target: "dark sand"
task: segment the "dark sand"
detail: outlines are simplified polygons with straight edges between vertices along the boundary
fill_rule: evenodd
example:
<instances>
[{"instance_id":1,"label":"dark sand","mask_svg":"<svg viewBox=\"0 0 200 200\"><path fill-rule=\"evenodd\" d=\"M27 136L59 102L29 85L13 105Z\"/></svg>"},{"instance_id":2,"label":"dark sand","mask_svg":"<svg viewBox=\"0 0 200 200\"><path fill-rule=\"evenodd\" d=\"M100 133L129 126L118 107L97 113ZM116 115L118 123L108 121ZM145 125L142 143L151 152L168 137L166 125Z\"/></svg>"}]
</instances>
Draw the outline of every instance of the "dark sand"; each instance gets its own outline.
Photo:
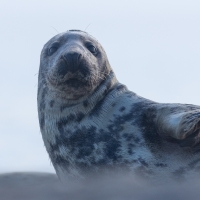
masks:
<instances>
[{"instance_id":1,"label":"dark sand","mask_svg":"<svg viewBox=\"0 0 200 200\"><path fill-rule=\"evenodd\" d=\"M126 175L122 175L110 178L106 178L106 176L100 176L97 178L89 181L75 182L70 182L64 185L60 183L55 174L45 173L11 173L7 174L0 174L0 200L63 200L124 200L184 200L188 199L189 200L200 199L200 181L190 181L190 183L176 183L160 185L155 185L147 184L141 181L136 180L132 177Z\"/></svg>"}]
</instances>

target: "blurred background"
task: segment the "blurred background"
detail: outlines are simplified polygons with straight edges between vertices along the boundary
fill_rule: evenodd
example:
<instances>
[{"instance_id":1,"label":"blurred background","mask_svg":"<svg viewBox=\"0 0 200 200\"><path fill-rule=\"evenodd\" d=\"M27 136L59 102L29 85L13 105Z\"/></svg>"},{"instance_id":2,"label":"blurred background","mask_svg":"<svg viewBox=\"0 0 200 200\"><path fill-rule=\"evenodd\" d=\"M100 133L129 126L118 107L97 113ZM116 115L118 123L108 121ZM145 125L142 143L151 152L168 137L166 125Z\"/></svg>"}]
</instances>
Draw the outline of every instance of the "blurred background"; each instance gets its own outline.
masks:
<instances>
[{"instance_id":1,"label":"blurred background","mask_svg":"<svg viewBox=\"0 0 200 200\"><path fill-rule=\"evenodd\" d=\"M200 0L139 0L125 0L121 1L111 0L94 1L90 0L72 0L47 0L24 0L6 1L0 0L0 59L0 77L0 88L1 92L0 99L0 173L19 171L33 171L54 172L43 143L39 128L37 112L37 76L41 49L49 39L58 33L73 29L85 30L100 41L107 53L111 65L114 70L119 81L127 85L129 89L146 98L159 102L175 102L196 104L200 105L200 94L199 90L200 80Z\"/></svg>"}]
</instances>

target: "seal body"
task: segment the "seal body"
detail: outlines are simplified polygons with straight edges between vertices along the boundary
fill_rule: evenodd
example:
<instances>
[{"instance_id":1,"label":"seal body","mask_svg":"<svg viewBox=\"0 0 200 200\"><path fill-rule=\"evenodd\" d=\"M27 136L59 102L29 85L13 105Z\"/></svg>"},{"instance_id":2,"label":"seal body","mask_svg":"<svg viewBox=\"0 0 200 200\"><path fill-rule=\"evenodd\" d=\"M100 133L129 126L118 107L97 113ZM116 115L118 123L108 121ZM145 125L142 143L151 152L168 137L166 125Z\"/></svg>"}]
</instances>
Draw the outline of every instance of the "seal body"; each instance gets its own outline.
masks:
<instances>
[{"instance_id":1,"label":"seal body","mask_svg":"<svg viewBox=\"0 0 200 200\"><path fill-rule=\"evenodd\" d=\"M105 52L99 42L87 33L80 31L68 31L57 35L47 42L42 50L38 83L38 108L40 127L45 146L56 171L59 177L64 180L74 177L83 178L101 172L105 172L111 169L125 170L134 174L146 177L152 179L185 179L199 174L200 160L199 148L200 110L199 106L184 104L162 104L143 98L128 90L126 86L118 82L112 69L109 63Z\"/></svg>"}]
</instances>

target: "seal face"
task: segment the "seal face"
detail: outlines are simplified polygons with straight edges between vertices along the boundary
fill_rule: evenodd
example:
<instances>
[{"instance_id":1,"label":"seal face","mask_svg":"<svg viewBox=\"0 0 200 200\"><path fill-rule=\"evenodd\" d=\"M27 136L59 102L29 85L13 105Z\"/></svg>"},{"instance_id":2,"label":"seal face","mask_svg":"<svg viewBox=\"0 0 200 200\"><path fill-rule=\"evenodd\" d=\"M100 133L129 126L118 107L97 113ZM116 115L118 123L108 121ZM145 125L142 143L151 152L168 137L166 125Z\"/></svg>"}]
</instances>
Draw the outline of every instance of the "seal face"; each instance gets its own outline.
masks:
<instances>
[{"instance_id":1,"label":"seal face","mask_svg":"<svg viewBox=\"0 0 200 200\"><path fill-rule=\"evenodd\" d=\"M63 180L73 177L83 177L113 168L126 170L134 174L138 174L147 177L160 179L175 178L186 179L190 176L195 176L199 171L200 155L196 152L199 150L200 130L200 106L185 104L161 104L143 98L128 90L125 86L118 82L113 71L110 66L105 52L99 42L87 33L80 31L68 31L57 35L47 42L42 50L38 82L38 108L40 127L45 145L58 176Z\"/></svg>"},{"instance_id":2,"label":"seal face","mask_svg":"<svg viewBox=\"0 0 200 200\"><path fill-rule=\"evenodd\" d=\"M60 34L51 39L45 46L42 52L42 58L43 58L41 62L46 62L41 64L41 71L46 74L47 77L45 79L54 91L56 88L56 94L61 96L67 100L76 100L87 95L92 92L109 73L111 69L108 62L102 47L95 39L88 35L82 32L70 31L65 34Z\"/></svg>"}]
</instances>

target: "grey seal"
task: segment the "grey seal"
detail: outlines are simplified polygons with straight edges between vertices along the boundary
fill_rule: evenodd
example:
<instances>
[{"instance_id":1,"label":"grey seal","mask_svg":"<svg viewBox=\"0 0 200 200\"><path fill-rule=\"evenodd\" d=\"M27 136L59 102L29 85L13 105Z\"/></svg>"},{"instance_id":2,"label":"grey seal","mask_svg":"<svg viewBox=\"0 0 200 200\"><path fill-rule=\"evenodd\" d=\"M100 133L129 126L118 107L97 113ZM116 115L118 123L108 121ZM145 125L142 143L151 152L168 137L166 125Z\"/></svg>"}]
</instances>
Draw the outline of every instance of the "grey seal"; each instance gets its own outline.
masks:
<instances>
[{"instance_id":1,"label":"grey seal","mask_svg":"<svg viewBox=\"0 0 200 200\"><path fill-rule=\"evenodd\" d=\"M200 128L200 106L185 104L167 104L159 103L143 98L128 90L126 86L118 82L102 46L96 39L85 32L77 30L71 30L66 32L56 35L45 44L41 54L38 82L38 110L40 127L45 146L58 176L62 180L66 180L72 178L85 178L88 176L112 169L122 169L146 178L163 180L172 179L184 180L197 175L200 171L200 156L199 152Z\"/></svg>"}]
</instances>

